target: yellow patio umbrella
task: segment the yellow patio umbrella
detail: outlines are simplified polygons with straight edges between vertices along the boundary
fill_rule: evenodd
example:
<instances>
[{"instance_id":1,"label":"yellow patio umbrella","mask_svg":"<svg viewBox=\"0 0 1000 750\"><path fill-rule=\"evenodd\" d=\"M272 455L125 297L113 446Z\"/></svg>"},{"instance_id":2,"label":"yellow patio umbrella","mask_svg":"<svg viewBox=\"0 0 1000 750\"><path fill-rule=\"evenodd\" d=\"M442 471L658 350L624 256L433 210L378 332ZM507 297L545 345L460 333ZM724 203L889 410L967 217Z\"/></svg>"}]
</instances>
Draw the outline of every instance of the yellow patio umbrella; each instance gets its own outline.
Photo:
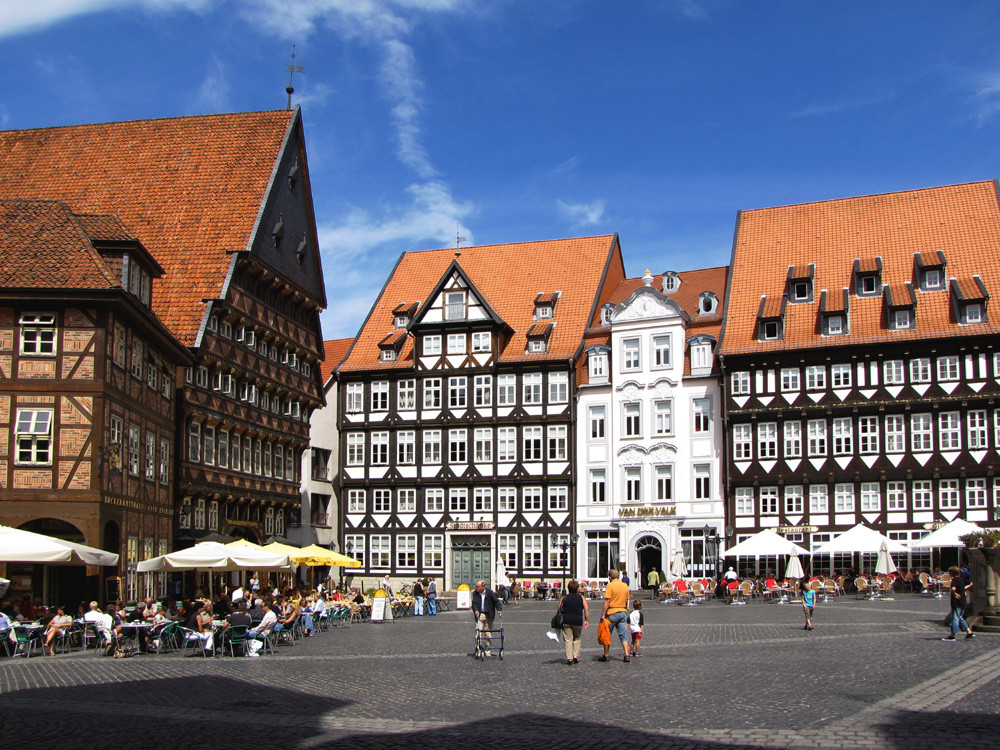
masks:
<instances>
[{"instance_id":1,"label":"yellow patio umbrella","mask_svg":"<svg viewBox=\"0 0 1000 750\"><path fill-rule=\"evenodd\" d=\"M266 551L278 554L286 555L293 559L293 564L297 564L294 558L301 555L301 549L290 545L283 544L279 542L273 542L262 547Z\"/></svg>"},{"instance_id":2,"label":"yellow patio umbrella","mask_svg":"<svg viewBox=\"0 0 1000 750\"><path fill-rule=\"evenodd\" d=\"M238 539L228 543L227 542L226 546L235 547L239 547L257 549L264 549L259 545L258 545L245 539Z\"/></svg>"},{"instance_id":3,"label":"yellow patio umbrella","mask_svg":"<svg viewBox=\"0 0 1000 750\"><path fill-rule=\"evenodd\" d=\"M362 563L347 556L337 553L314 544L300 549L295 555L291 555L292 560L296 565L341 567L354 568L362 567Z\"/></svg>"}]
</instances>

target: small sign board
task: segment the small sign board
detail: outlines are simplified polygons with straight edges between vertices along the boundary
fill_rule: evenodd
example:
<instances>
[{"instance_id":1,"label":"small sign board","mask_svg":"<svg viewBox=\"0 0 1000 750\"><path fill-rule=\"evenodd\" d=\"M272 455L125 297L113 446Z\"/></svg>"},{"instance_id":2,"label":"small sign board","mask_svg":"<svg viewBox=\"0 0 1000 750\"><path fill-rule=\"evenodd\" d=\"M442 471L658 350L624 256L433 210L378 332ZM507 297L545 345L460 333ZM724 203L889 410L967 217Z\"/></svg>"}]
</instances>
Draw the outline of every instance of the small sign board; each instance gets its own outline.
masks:
<instances>
[{"instance_id":1,"label":"small sign board","mask_svg":"<svg viewBox=\"0 0 1000 750\"><path fill-rule=\"evenodd\" d=\"M466 610L471 609L471 590L468 584L462 584L457 588L456 597L456 608L460 610Z\"/></svg>"},{"instance_id":2,"label":"small sign board","mask_svg":"<svg viewBox=\"0 0 1000 750\"><path fill-rule=\"evenodd\" d=\"M117 603L121 598L121 578L116 576L112 576L105 579L105 603Z\"/></svg>"},{"instance_id":3,"label":"small sign board","mask_svg":"<svg viewBox=\"0 0 1000 750\"><path fill-rule=\"evenodd\" d=\"M384 589L378 589L373 595L371 617L371 622L385 622L393 620L391 602Z\"/></svg>"}]
</instances>

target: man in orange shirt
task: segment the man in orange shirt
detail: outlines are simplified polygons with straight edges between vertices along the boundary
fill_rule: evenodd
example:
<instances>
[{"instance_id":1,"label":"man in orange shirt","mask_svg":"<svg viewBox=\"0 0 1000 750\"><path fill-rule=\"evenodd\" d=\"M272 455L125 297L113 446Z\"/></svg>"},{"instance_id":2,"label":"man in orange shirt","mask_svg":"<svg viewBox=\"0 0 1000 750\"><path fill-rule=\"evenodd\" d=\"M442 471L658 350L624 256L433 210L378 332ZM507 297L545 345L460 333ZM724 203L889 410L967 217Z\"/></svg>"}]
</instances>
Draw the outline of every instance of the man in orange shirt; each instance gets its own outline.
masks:
<instances>
[{"instance_id":1,"label":"man in orange shirt","mask_svg":"<svg viewBox=\"0 0 1000 750\"><path fill-rule=\"evenodd\" d=\"M630 662L629 645L629 638L627 632L627 620L630 595L629 587L619 580L619 571L615 569L610 569L608 574L609 582L606 588L602 619L607 619L609 626L616 630L624 651L624 662ZM609 660L609 645L604 645L604 654L599 660L605 662Z\"/></svg>"}]
</instances>

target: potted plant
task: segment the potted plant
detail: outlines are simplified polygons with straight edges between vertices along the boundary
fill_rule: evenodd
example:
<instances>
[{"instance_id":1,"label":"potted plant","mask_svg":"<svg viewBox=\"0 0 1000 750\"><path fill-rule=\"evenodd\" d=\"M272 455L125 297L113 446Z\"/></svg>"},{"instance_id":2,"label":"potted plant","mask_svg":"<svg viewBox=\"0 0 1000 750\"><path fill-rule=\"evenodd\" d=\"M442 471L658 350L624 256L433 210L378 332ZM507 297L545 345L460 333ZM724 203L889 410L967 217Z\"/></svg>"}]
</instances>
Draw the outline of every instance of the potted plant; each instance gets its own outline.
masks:
<instances>
[{"instance_id":1,"label":"potted plant","mask_svg":"<svg viewBox=\"0 0 1000 750\"><path fill-rule=\"evenodd\" d=\"M959 540L965 544L967 548L978 548L983 540L984 532L976 531L959 536ZM991 546L996 546L995 544Z\"/></svg>"},{"instance_id":2,"label":"potted plant","mask_svg":"<svg viewBox=\"0 0 1000 750\"><path fill-rule=\"evenodd\" d=\"M991 529L981 533L982 543L982 547L996 548L1000 542L1000 529Z\"/></svg>"}]
</instances>

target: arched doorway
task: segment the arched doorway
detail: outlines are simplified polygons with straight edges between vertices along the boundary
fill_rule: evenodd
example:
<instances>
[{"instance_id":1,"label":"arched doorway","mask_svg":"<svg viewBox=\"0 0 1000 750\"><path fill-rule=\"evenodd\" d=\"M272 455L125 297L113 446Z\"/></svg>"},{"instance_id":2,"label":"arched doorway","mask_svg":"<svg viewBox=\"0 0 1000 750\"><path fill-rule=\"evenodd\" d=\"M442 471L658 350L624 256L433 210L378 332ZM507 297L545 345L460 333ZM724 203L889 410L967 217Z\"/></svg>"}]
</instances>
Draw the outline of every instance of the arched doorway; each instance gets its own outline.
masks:
<instances>
[{"instance_id":1,"label":"arched doorway","mask_svg":"<svg viewBox=\"0 0 1000 750\"><path fill-rule=\"evenodd\" d=\"M10 564L7 569L9 578L12 582L11 598L20 600L27 594L47 606L62 604L76 611L76 605L87 597L90 591L87 584L86 565L53 565ZM39 518L22 524L19 529L77 543L86 544L86 537L78 527L61 519L49 518Z\"/></svg>"},{"instance_id":2,"label":"arched doorway","mask_svg":"<svg viewBox=\"0 0 1000 750\"><path fill-rule=\"evenodd\" d=\"M635 547L639 569L639 580L635 582L638 588L646 588L649 573L653 568L662 573L664 569L662 542L659 538L653 535L645 535L636 540Z\"/></svg>"}]
</instances>

